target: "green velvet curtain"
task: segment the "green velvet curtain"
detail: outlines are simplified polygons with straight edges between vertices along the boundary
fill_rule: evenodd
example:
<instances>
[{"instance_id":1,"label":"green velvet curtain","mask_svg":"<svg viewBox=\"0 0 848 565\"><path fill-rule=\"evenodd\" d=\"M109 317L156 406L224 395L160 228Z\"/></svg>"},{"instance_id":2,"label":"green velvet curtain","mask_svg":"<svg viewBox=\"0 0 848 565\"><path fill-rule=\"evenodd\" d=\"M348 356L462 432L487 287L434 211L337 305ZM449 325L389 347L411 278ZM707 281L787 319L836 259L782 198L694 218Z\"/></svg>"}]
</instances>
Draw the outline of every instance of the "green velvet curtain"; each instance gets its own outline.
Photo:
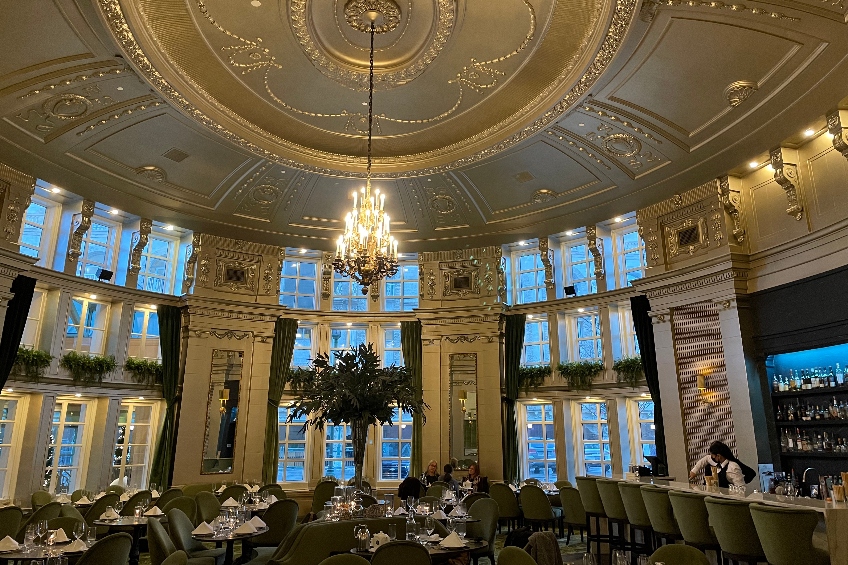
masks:
<instances>
[{"instance_id":1,"label":"green velvet curtain","mask_svg":"<svg viewBox=\"0 0 848 565\"><path fill-rule=\"evenodd\" d=\"M515 404L519 394L519 371L525 331L525 315L521 314L505 315L504 358L504 382L505 392L502 402L503 476L506 482L516 481L519 477L518 434L515 409Z\"/></svg>"},{"instance_id":2,"label":"green velvet curtain","mask_svg":"<svg viewBox=\"0 0 848 565\"><path fill-rule=\"evenodd\" d=\"M160 334L160 344L162 359L162 393L167 406L160 436L155 449L150 476L150 482L158 484L163 491L171 484L177 440L177 422L181 398L180 365L181 330L181 308L169 305L159 305L157 309Z\"/></svg>"},{"instance_id":3,"label":"green velvet curtain","mask_svg":"<svg viewBox=\"0 0 848 565\"><path fill-rule=\"evenodd\" d=\"M271 358L264 444L262 479L264 484L276 483L278 470L279 427L278 422L278 409L285 386L286 378L292 359L298 325L298 320L291 318L277 318L275 325L274 339Z\"/></svg>"},{"instance_id":4,"label":"green velvet curtain","mask_svg":"<svg viewBox=\"0 0 848 565\"><path fill-rule=\"evenodd\" d=\"M422 325L420 321L401 322L401 342L404 364L412 374L414 385L420 399L423 394L422 357ZM409 476L416 477L423 472L423 415L415 414L413 420L412 447Z\"/></svg>"}]
</instances>

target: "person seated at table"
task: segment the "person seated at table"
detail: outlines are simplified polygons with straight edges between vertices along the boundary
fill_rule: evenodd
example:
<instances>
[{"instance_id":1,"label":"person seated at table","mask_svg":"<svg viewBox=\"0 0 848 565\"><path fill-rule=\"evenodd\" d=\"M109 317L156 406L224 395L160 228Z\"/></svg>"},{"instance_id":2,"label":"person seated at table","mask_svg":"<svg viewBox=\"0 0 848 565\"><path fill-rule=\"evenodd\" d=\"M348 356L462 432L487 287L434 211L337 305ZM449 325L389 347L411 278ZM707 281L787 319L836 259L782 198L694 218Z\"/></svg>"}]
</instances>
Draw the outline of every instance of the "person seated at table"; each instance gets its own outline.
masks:
<instances>
[{"instance_id":1,"label":"person seated at table","mask_svg":"<svg viewBox=\"0 0 848 565\"><path fill-rule=\"evenodd\" d=\"M398 491L398 497L402 506L407 499L410 496L417 500L424 491L420 479L410 475L403 480L399 486Z\"/></svg>"},{"instance_id":2,"label":"person seated at table","mask_svg":"<svg viewBox=\"0 0 848 565\"><path fill-rule=\"evenodd\" d=\"M473 462L469 467L468 474L463 480L463 484L470 483L473 492L489 493L489 486L487 478L488 477L480 476L478 464Z\"/></svg>"},{"instance_id":3,"label":"person seated at table","mask_svg":"<svg viewBox=\"0 0 848 565\"><path fill-rule=\"evenodd\" d=\"M429 487L431 485L435 482L439 480L438 468L438 464L436 460L431 460L428 464L427 470L422 476L422 481L425 487Z\"/></svg>"},{"instance_id":4,"label":"person seated at table","mask_svg":"<svg viewBox=\"0 0 848 565\"><path fill-rule=\"evenodd\" d=\"M703 471L708 474L716 470L719 487L727 488L731 485L738 486L744 486L749 480L746 474L756 475L753 471L738 460L727 445L719 441L714 441L709 448L709 454L700 459L691 470L689 475L690 479L694 479ZM745 467L749 473L742 468Z\"/></svg>"},{"instance_id":5,"label":"person seated at table","mask_svg":"<svg viewBox=\"0 0 848 565\"><path fill-rule=\"evenodd\" d=\"M458 494L459 490L459 485L457 481L452 477L453 469L452 464L446 464L444 467L444 472L439 479L439 480L448 484L454 493Z\"/></svg>"}]
</instances>

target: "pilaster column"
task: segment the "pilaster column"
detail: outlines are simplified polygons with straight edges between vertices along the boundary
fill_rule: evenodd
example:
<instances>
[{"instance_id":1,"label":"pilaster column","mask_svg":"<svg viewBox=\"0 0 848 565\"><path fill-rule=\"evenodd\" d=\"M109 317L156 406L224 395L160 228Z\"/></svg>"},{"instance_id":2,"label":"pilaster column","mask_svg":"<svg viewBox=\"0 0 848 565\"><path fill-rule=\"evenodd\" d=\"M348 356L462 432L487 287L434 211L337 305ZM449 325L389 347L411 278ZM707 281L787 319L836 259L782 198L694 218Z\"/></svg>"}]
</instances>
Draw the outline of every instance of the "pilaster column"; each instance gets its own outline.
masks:
<instances>
[{"instance_id":1,"label":"pilaster column","mask_svg":"<svg viewBox=\"0 0 848 565\"><path fill-rule=\"evenodd\" d=\"M652 318L661 398L662 398L662 413L668 461L669 474L679 478L688 476L688 466L682 409L681 407L674 345L669 310L655 310L650 313Z\"/></svg>"},{"instance_id":2,"label":"pilaster column","mask_svg":"<svg viewBox=\"0 0 848 565\"><path fill-rule=\"evenodd\" d=\"M35 185L35 178L4 164L0 163L0 248L18 252L22 220L26 210L30 203Z\"/></svg>"}]
</instances>

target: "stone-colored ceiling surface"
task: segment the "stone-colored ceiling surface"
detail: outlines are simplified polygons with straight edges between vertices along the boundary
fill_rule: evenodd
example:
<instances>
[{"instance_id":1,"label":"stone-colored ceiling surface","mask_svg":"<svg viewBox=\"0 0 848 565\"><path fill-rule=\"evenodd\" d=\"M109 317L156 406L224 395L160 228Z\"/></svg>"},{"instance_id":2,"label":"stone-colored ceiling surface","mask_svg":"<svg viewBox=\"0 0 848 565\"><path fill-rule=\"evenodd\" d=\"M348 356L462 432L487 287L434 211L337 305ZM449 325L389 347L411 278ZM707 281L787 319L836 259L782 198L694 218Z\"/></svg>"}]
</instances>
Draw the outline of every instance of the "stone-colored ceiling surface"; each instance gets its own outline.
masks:
<instances>
[{"instance_id":1,"label":"stone-colored ceiling surface","mask_svg":"<svg viewBox=\"0 0 848 565\"><path fill-rule=\"evenodd\" d=\"M403 252L508 242L561 231L626 212L712 178L812 124L848 94L848 11L843 0L724 3L665 0L497 0L396 0L400 13L390 32L376 36L375 185L387 193L387 207ZM0 160L104 204L191 229L278 244L329 249L339 234L351 191L360 186L364 168L369 36L348 25L344 0L30 0L0 3Z\"/></svg>"}]
</instances>

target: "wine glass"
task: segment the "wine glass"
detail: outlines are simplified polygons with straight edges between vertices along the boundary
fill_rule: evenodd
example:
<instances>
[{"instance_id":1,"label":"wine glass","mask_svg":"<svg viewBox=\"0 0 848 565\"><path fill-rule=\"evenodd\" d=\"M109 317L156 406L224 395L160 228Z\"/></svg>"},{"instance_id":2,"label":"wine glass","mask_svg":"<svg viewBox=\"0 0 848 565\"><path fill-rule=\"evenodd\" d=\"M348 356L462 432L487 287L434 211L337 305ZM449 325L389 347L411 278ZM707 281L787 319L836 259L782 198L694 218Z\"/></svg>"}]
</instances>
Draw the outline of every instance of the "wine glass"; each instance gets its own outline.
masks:
<instances>
[{"instance_id":1,"label":"wine glass","mask_svg":"<svg viewBox=\"0 0 848 565\"><path fill-rule=\"evenodd\" d=\"M639 555L637 559L637 565L649 565L648 555Z\"/></svg>"},{"instance_id":2,"label":"wine glass","mask_svg":"<svg viewBox=\"0 0 848 565\"><path fill-rule=\"evenodd\" d=\"M612 557L612 562L611 560L612 565L627 565L628 561L625 554L625 551L621 550L614 550Z\"/></svg>"},{"instance_id":3,"label":"wine glass","mask_svg":"<svg viewBox=\"0 0 848 565\"><path fill-rule=\"evenodd\" d=\"M80 540L85 536L86 530L86 526L85 522L80 521L75 524L72 533L76 540Z\"/></svg>"},{"instance_id":4,"label":"wine glass","mask_svg":"<svg viewBox=\"0 0 848 565\"><path fill-rule=\"evenodd\" d=\"M36 544L41 545L44 541L43 537L44 537L48 530L47 521L45 520L39 520L36 525L36 532L35 530L36 538Z\"/></svg>"},{"instance_id":5,"label":"wine glass","mask_svg":"<svg viewBox=\"0 0 848 565\"><path fill-rule=\"evenodd\" d=\"M431 537L435 529L435 520L432 515L428 515L424 521L424 526L427 533L428 539Z\"/></svg>"},{"instance_id":6,"label":"wine glass","mask_svg":"<svg viewBox=\"0 0 848 565\"><path fill-rule=\"evenodd\" d=\"M590 552L586 552L583 556L583 565L596 565L596 563L594 557Z\"/></svg>"}]
</instances>

